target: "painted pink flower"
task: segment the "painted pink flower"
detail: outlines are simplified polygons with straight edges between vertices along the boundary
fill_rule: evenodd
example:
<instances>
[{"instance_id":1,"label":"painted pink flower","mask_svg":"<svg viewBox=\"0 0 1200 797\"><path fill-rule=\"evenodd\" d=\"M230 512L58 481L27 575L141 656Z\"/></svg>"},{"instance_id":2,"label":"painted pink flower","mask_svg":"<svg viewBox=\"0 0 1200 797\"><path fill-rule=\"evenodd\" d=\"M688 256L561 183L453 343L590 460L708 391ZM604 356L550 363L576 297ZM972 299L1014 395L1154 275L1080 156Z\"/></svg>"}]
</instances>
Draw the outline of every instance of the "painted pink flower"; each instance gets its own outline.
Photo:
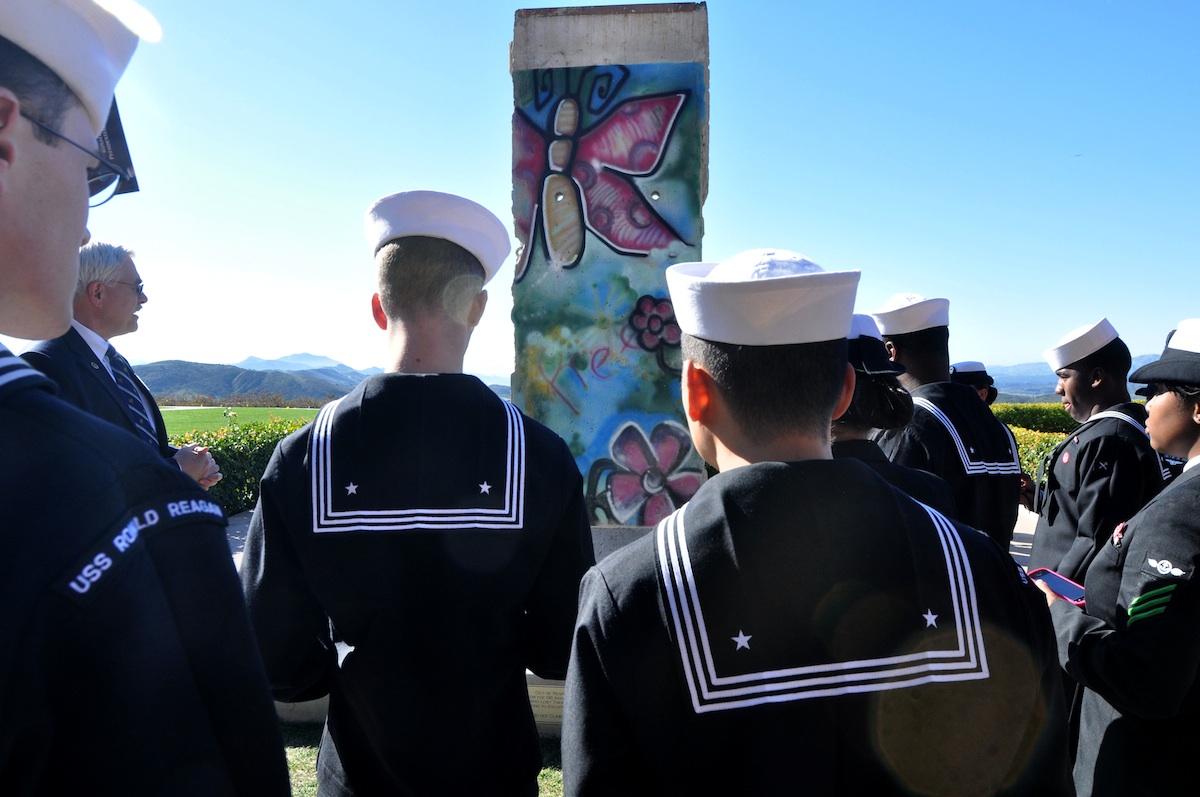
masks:
<instances>
[{"instance_id":1,"label":"painted pink flower","mask_svg":"<svg viewBox=\"0 0 1200 797\"><path fill-rule=\"evenodd\" d=\"M649 352L656 352L665 347L676 347L680 345L681 331L676 320L672 304L669 299L660 299L647 295L639 298L629 320L629 325L636 334L636 341L641 348Z\"/></svg>"},{"instance_id":2,"label":"painted pink flower","mask_svg":"<svg viewBox=\"0 0 1200 797\"><path fill-rule=\"evenodd\" d=\"M688 501L703 482L703 471L682 468L692 450L692 443L688 432L677 423L665 422L655 426L648 439L637 424L630 423L620 428L611 445L612 462L617 469L608 476L606 492L609 510L618 523L629 525L654 525Z\"/></svg>"}]
</instances>

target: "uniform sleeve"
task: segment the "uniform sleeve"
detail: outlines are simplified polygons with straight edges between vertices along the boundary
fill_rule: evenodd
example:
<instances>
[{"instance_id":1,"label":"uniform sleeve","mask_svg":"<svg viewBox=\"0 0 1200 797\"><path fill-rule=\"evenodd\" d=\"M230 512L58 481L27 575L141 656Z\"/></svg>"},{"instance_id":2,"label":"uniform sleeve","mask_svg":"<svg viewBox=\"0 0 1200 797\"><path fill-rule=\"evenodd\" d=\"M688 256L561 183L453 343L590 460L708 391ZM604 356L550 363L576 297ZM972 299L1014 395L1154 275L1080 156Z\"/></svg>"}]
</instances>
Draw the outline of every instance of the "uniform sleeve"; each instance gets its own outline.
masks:
<instances>
[{"instance_id":1,"label":"uniform sleeve","mask_svg":"<svg viewBox=\"0 0 1200 797\"><path fill-rule=\"evenodd\" d=\"M1078 477L1079 485L1075 503L1079 510L1075 537L1057 569L1070 577L1082 580L1088 566L1118 524L1133 517L1142 506L1146 490L1144 469L1132 444L1116 436L1106 435L1095 439L1079 452Z\"/></svg>"},{"instance_id":2,"label":"uniform sleeve","mask_svg":"<svg viewBox=\"0 0 1200 797\"><path fill-rule=\"evenodd\" d=\"M550 546L525 607L523 638L525 642L525 666L543 678L563 678L567 671L571 635L575 620L581 577L595 563L591 533L583 501L582 479L571 460L566 463L574 472L568 499L556 524Z\"/></svg>"},{"instance_id":3,"label":"uniform sleeve","mask_svg":"<svg viewBox=\"0 0 1200 797\"><path fill-rule=\"evenodd\" d=\"M616 603L601 572L594 567L586 574L580 587L579 614L575 629L564 696L562 744L562 764L565 793L582 797L590 795L630 795L639 793L639 784L649 783L648 774L640 762L633 734L606 673L604 657L607 643L605 627L617 614Z\"/></svg>"},{"instance_id":4,"label":"uniform sleeve","mask_svg":"<svg viewBox=\"0 0 1200 797\"><path fill-rule=\"evenodd\" d=\"M274 452L260 483L260 495L249 528L241 571L242 586L272 691L277 700L291 702L315 699L328 694L328 668L333 665L334 658L327 615L308 588L292 539L295 529L290 528L282 507L286 500L288 466L281 443Z\"/></svg>"},{"instance_id":5,"label":"uniform sleeve","mask_svg":"<svg viewBox=\"0 0 1200 797\"><path fill-rule=\"evenodd\" d=\"M1185 527L1160 513L1152 541L1131 540L1131 549L1121 571L1117 606L1119 629L1063 600L1050 607L1057 637L1059 658L1064 669L1080 683L1098 694L1124 714L1152 719L1175 716L1195 682L1200 666L1200 595L1194 572L1200 561L1200 526ZM1143 534L1151 534L1144 517L1139 524Z\"/></svg>"}]
</instances>

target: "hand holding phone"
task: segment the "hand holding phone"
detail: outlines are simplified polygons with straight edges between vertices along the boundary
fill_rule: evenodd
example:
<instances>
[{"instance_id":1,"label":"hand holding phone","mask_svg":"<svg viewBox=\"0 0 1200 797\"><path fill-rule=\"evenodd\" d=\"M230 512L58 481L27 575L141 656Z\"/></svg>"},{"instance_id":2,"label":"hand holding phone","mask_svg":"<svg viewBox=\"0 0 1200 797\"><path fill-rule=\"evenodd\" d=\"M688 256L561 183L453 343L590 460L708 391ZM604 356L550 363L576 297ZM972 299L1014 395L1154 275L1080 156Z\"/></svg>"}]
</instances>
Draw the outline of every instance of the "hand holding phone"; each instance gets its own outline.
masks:
<instances>
[{"instance_id":1,"label":"hand holding phone","mask_svg":"<svg viewBox=\"0 0 1200 797\"><path fill-rule=\"evenodd\" d=\"M1046 568L1038 568L1027 573L1030 578L1043 582L1056 594L1075 605L1081 606L1086 603L1084 587L1054 571Z\"/></svg>"}]
</instances>

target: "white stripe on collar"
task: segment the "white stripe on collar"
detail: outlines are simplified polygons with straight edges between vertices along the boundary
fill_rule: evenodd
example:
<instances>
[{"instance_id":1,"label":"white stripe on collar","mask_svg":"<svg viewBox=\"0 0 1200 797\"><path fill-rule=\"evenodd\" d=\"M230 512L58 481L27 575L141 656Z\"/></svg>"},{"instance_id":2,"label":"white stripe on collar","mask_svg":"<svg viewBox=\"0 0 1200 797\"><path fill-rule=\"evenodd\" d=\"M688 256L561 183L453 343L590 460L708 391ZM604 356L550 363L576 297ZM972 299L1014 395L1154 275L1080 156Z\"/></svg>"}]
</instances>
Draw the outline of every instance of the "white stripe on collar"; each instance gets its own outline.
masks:
<instances>
[{"instance_id":1,"label":"white stripe on collar","mask_svg":"<svg viewBox=\"0 0 1200 797\"><path fill-rule=\"evenodd\" d=\"M525 438L522 415L510 402L503 402L507 415L508 439L504 465L505 473L503 486L504 504L500 509L422 508L383 510L335 510L333 501L332 464L334 457L331 429L334 412L343 399L338 399L325 405L314 420L310 443L311 482L314 532L379 531L400 531L418 529L482 528L493 529L518 529L523 527L526 486L526 463Z\"/></svg>"},{"instance_id":2,"label":"white stripe on collar","mask_svg":"<svg viewBox=\"0 0 1200 797\"><path fill-rule=\"evenodd\" d=\"M1010 442L1011 461L989 461L973 459L959 432L945 413L929 400L923 397L913 397L913 404L931 413L947 430L953 441L965 471L969 475L987 474L992 475L1021 474L1021 467L1015 442L1010 432L1007 432Z\"/></svg>"},{"instance_id":3,"label":"white stripe on collar","mask_svg":"<svg viewBox=\"0 0 1200 797\"><path fill-rule=\"evenodd\" d=\"M944 516L925 506L944 552L948 591L947 600L956 632L952 647L882 658L808 665L728 676L718 675L687 543L684 524L685 506L660 522L656 530L660 575L695 713L735 710L758 705L905 688L927 683L988 679L989 671L973 575L958 531Z\"/></svg>"}]
</instances>

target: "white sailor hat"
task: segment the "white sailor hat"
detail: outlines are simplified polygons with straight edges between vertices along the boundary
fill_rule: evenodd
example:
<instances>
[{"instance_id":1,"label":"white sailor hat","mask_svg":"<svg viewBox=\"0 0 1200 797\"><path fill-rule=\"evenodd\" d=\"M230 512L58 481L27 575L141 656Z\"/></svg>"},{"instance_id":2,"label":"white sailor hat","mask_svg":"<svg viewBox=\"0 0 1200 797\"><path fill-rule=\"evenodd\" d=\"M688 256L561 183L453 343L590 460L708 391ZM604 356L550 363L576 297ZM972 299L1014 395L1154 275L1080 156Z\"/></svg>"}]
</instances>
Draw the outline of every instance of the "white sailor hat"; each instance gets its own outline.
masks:
<instances>
[{"instance_id":1,"label":"white sailor hat","mask_svg":"<svg viewBox=\"0 0 1200 797\"><path fill-rule=\"evenodd\" d=\"M112 105L115 86L131 58L140 35L152 41L161 36L161 29L151 14L132 0L3 0L0 4L0 34L36 58L61 78L80 101L89 118L95 137L103 130Z\"/></svg>"},{"instance_id":2,"label":"white sailor hat","mask_svg":"<svg viewBox=\"0 0 1200 797\"><path fill-rule=\"evenodd\" d=\"M1101 318L1097 323L1085 325L1073 330L1063 337L1055 346L1044 351L1042 355L1052 370L1056 371L1077 362L1094 353L1118 337L1118 333L1106 318Z\"/></svg>"},{"instance_id":3,"label":"white sailor hat","mask_svg":"<svg viewBox=\"0 0 1200 797\"><path fill-rule=\"evenodd\" d=\"M876 322L881 335L897 335L917 332L925 329L949 325L949 300L944 298L927 299L917 294L909 293L894 294L882 307L871 314Z\"/></svg>"},{"instance_id":4,"label":"white sailor hat","mask_svg":"<svg viewBox=\"0 0 1200 797\"><path fill-rule=\"evenodd\" d=\"M993 403L998 395L998 390L994 387L995 381L986 371L985 365L978 361L964 361L950 365L950 382L968 386L978 390L987 390L987 396L985 402L989 405Z\"/></svg>"},{"instance_id":5,"label":"white sailor hat","mask_svg":"<svg viewBox=\"0 0 1200 797\"><path fill-rule=\"evenodd\" d=\"M1184 319L1168 338L1166 345L1159 359L1135 370L1129 378L1131 382L1140 383L1160 382L1200 386L1200 318Z\"/></svg>"},{"instance_id":6,"label":"white sailor hat","mask_svg":"<svg viewBox=\"0 0 1200 797\"><path fill-rule=\"evenodd\" d=\"M742 252L720 263L680 263L666 269L666 278L677 322L683 332L708 341L755 346L769 346L827 341L847 337L860 273L856 271L828 272L802 255L785 250L759 249Z\"/></svg>"},{"instance_id":7,"label":"white sailor hat","mask_svg":"<svg viewBox=\"0 0 1200 797\"><path fill-rule=\"evenodd\" d=\"M887 374L895 375L906 372L905 366L890 360L874 319L870 315L855 313L852 318L851 329L848 338L848 360L855 370L868 375Z\"/></svg>"},{"instance_id":8,"label":"white sailor hat","mask_svg":"<svg viewBox=\"0 0 1200 797\"><path fill-rule=\"evenodd\" d=\"M433 191L417 190L392 194L375 201L366 212L365 234L373 256L388 242L404 237L423 236L447 240L465 249L478 259L485 272L485 284L495 276L511 249L507 230L497 217L483 206L460 196Z\"/></svg>"}]
</instances>

